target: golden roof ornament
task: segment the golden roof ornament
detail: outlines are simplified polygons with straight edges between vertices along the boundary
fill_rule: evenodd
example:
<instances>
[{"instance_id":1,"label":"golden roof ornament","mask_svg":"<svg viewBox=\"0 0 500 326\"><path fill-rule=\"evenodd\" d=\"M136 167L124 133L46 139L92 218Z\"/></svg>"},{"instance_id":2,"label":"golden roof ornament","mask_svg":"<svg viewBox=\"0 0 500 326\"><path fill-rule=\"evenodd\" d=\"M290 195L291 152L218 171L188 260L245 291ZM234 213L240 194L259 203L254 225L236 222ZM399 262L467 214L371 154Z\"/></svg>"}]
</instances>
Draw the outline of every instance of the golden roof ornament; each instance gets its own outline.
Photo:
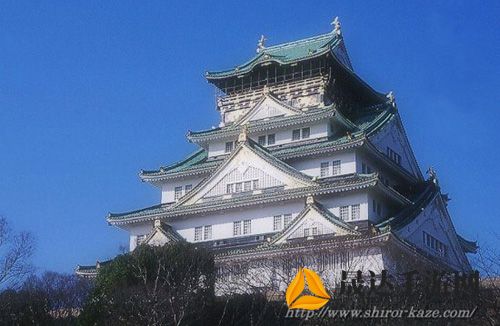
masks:
<instances>
[{"instance_id":1,"label":"golden roof ornament","mask_svg":"<svg viewBox=\"0 0 500 326\"><path fill-rule=\"evenodd\" d=\"M433 167L431 165L426 172L429 177L429 181L430 179L434 184L439 185L437 177L437 173Z\"/></svg>"},{"instance_id":2,"label":"golden roof ornament","mask_svg":"<svg viewBox=\"0 0 500 326\"><path fill-rule=\"evenodd\" d=\"M246 142L248 138L248 124L244 124L242 128L240 133L238 137L238 142L241 143Z\"/></svg>"},{"instance_id":3,"label":"golden roof ornament","mask_svg":"<svg viewBox=\"0 0 500 326\"><path fill-rule=\"evenodd\" d=\"M339 19L338 15L331 23L334 29L332 30L339 36L343 35L342 34L341 29L341 24L339 20Z\"/></svg>"},{"instance_id":4,"label":"golden roof ornament","mask_svg":"<svg viewBox=\"0 0 500 326\"><path fill-rule=\"evenodd\" d=\"M264 35L261 35L260 39L259 39L257 47L256 52L259 53L264 49L265 49L265 41L267 40Z\"/></svg>"}]
</instances>

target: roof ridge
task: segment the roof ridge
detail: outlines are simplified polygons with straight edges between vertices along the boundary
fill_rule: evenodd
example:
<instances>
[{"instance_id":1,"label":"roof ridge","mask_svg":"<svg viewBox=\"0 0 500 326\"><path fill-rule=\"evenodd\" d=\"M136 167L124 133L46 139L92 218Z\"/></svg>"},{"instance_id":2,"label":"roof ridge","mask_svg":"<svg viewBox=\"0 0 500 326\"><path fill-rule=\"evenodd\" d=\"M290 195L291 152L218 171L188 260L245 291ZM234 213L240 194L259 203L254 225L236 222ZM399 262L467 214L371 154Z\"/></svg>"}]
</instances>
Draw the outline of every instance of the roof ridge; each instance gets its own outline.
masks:
<instances>
[{"instance_id":1,"label":"roof ridge","mask_svg":"<svg viewBox=\"0 0 500 326\"><path fill-rule=\"evenodd\" d=\"M321 34L293 41L276 44L268 47L265 47L262 51L262 52L266 52L266 50L280 48L282 48L290 46L294 46L300 44L318 40L325 38L325 39L329 37L333 38L337 36L337 34L332 31L330 32Z\"/></svg>"}]
</instances>

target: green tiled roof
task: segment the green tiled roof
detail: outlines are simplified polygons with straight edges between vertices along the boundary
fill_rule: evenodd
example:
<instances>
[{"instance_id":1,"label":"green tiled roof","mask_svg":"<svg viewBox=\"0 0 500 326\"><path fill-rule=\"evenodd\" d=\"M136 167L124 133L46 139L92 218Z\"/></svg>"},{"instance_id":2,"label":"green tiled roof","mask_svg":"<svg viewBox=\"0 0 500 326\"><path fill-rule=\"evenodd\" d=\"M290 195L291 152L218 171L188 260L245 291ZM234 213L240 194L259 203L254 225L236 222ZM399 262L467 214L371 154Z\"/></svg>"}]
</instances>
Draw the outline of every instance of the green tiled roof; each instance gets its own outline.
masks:
<instances>
[{"instance_id":1,"label":"green tiled roof","mask_svg":"<svg viewBox=\"0 0 500 326\"><path fill-rule=\"evenodd\" d=\"M273 61L282 64L288 64L315 57L322 55L330 51L340 43L341 39L336 33L332 32L292 42L285 43L264 48L255 56L250 60L234 68L229 70L206 72L206 79L218 79L249 72L258 64L265 62Z\"/></svg>"},{"instance_id":2,"label":"green tiled roof","mask_svg":"<svg viewBox=\"0 0 500 326\"><path fill-rule=\"evenodd\" d=\"M352 133L350 137L346 135L338 136L320 141L313 141L268 148L268 150L271 154L279 159L285 159L313 154L319 150L330 150L342 149L347 147L358 146L362 144L364 140L364 135L368 136L378 130L395 116L392 107L385 105L379 105L372 108L360 117L352 121L360 130ZM169 166L162 167L158 170L148 171L141 171L140 177L145 181L155 181L162 178L185 175L204 173L215 169L223 160L223 158L208 158L208 153L205 149L200 149L185 159Z\"/></svg>"},{"instance_id":3,"label":"green tiled roof","mask_svg":"<svg viewBox=\"0 0 500 326\"><path fill-rule=\"evenodd\" d=\"M243 207L262 203L287 200L297 198L302 198L308 195L320 195L330 193L356 190L379 185L386 188L379 180L377 174L365 175L352 174L350 175L317 180L312 186L303 187L294 189L278 189L271 191L264 191L259 194L253 194L241 196L233 196L232 198L219 200L207 201L190 205L180 206L169 204L161 204L142 209L124 213L110 213L108 216L108 222L133 221L144 218L153 219L161 215L162 217L171 218L178 216L202 212L215 211L232 207ZM400 194L388 188L393 194L395 198L405 199Z\"/></svg>"}]
</instances>

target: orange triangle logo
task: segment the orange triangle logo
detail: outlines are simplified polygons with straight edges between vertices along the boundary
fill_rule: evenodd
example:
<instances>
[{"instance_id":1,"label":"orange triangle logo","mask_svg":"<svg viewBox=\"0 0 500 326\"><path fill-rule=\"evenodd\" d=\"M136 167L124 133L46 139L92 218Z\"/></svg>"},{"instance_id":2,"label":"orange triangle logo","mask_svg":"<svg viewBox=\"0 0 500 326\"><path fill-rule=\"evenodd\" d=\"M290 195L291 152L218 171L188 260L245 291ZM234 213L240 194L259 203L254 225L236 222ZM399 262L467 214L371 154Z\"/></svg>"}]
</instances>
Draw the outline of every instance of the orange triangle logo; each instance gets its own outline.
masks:
<instances>
[{"instance_id":1,"label":"orange triangle logo","mask_svg":"<svg viewBox=\"0 0 500 326\"><path fill-rule=\"evenodd\" d=\"M331 297L327 292L319 275L310 269L304 268L299 268L298 272L287 288L285 297L288 307L292 309L317 310L324 306L328 302ZM307 282L309 291L315 296L309 295L301 295L304 291L306 283Z\"/></svg>"}]
</instances>

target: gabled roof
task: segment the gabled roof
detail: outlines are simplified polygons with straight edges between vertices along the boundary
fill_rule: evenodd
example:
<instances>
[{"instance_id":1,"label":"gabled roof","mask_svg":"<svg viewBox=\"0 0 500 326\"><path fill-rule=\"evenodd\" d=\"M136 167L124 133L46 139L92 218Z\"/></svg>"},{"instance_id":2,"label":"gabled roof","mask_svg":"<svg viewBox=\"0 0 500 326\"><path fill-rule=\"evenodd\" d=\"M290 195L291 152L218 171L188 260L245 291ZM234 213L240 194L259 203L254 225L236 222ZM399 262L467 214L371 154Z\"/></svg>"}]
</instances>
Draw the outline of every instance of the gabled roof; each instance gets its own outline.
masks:
<instances>
[{"instance_id":1,"label":"gabled roof","mask_svg":"<svg viewBox=\"0 0 500 326\"><path fill-rule=\"evenodd\" d=\"M297 215L284 229L275 235L273 237L270 242L272 244L276 244L281 243L286 241L286 240L311 211L313 211L317 213L323 218L326 223L331 224L335 228L342 230L341 235L347 235L345 234L355 235L359 235L361 234L351 226L336 216L327 209L324 208L321 204L316 202L311 196L306 200L310 202L308 202L302 212Z\"/></svg>"},{"instance_id":2,"label":"gabled roof","mask_svg":"<svg viewBox=\"0 0 500 326\"><path fill-rule=\"evenodd\" d=\"M159 234L166 239L166 242L175 242L182 241L185 239L177 233L171 226L158 220L156 220L154 226L152 230L144 240L144 243L149 244L153 244L154 246L154 243L149 243Z\"/></svg>"},{"instance_id":3,"label":"gabled roof","mask_svg":"<svg viewBox=\"0 0 500 326\"><path fill-rule=\"evenodd\" d=\"M270 93L268 93L263 95L261 99L256 103L256 105L241 116L238 120L234 122L235 125L240 126L250 121L263 109L263 105L266 101L276 105L279 110L284 114L281 115L286 116L305 114L302 110L293 107L279 100Z\"/></svg>"},{"instance_id":4,"label":"gabled roof","mask_svg":"<svg viewBox=\"0 0 500 326\"><path fill-rule=\"evenodd\" d=\"M258 54L248 61L234 68L229 70L206 72L206 77L208 80L225 78L242 74L249 72L257 65L266 62L275 62L281 64L289 64L316 57L323 55L329 52L341 43L342 39L338 34L332 31L332 32L304 39L263 48Z\"/></svg>"},{"instance_id":5,"label":"gabled roof","mask_svg":"<svg viewBox=\"0 0 500 326\"><path fill-rule=\"evenodd\" d=\"M245 139L239 143L235 150L225 159L209 177L205 179L196 186L185 196L180 199L173 207L176 207L187 204L200 196L209 189L207 188L210 183L220 177L222 171L241 155L250 155L254 154L254 157L259 158L268 164L267 168L275 171L274 174L284 173L290 177L303 187L315 185L309 176L295 169L284 162L276 158L265 149L249 138L244 134ZM251 163L246 159L242 160L248 167Z\"/></svg>"},{"instance_id":6,"label":"gabled roof","mask_svg":"<svg viewBox=\"0 0 500 326\"><path fill-rule=\"evenodd\" d=\"M332 105L327 107L321 108L311 109L301 114L297 114L293 115L276 117L264 120L254 121L248 124L248 129L250 133L264 131L274 129L319 121L331 118L334 118L340 124L351 130L351 129L356 128L344 117ZM241 130L241 126L237 124L230 124L232 125L199 131L188 131L187 138L194 143L198 143L210 140L228 138L237 136Z\"/></svg>"},{"instance_id":7,"label":"gabled roof","mask_svg":"<svg viewBox=\"0 0 500 326\"><path fill-rule=\"evenodd\" d=\"M412 203L408 199L393 189L384 185L378 177L377 173L366 175L353 174L316 180L311 186L292 189L277 189L263 190L258 194L250 194L242 196L235 196L226 199L214 200L188 205L182 205L162 204L139 210L123 213L110 213L106 219L110 224L117 225L132 223L140 221L154 220L160 218L168 220L173 220L181 216L225 210L229 208L238 208L259 205L274 202L286 201L296 199L304 199L309 195L313 196L354 191L375 187L380 191L382 191L395 201L403 205Z\"/></svg>"},{"instance_id":8,"label":"gabled roof","mask_svg":"<svg viewBox=\"0 0 500 326\"><path fill-rule=\"evenodd\" d=\"M358 131L354 131L349 135L344 134L336 135L329 139L315 140L266 148L272 155L281 160L286 159L300 157L315 154L319 151L335 151L360 146L364 143L365 139L364 135L370 135L377 132L389 121L393 118L395 113L392 106L384 105L379 105L366 109L366 113L348 123L358 129ZM141 171L140 176L143 181L155 182L165 179L190 175L196 175L203 174L214 171L223 160L221 157L212 158L208 158L208 153L205 149L200 149L187 158L177 163L168 166L162 167L158 170ZM231 134L235 137L242 127L232 129ZM335 111L338 119L348 119L341 115L338 111ZM210 132L221 133L221 127ZM249 131L253 130L250 124Z\"/></svg>"}]
</instances>

